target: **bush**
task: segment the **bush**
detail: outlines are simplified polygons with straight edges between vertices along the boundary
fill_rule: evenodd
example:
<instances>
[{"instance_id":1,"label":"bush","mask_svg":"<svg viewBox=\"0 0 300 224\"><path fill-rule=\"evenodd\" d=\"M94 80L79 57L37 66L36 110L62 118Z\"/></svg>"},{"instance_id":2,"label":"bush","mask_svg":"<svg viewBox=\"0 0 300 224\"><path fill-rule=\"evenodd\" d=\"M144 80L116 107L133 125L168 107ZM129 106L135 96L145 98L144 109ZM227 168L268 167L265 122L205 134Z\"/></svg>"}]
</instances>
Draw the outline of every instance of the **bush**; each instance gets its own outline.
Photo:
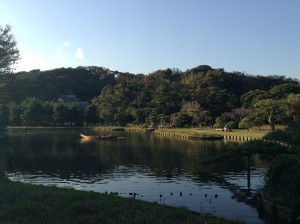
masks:
<instances>
[{"instance_id":1,"label":"bush","mask_svg":"<svg viewBox=\"0 0 300 224\"><path fill-rule=\"evenodd\" d=\"M266 174L265 183L264 193L267 198L280 204L291 208L300 209L300 161L299 156L293 155L279 155L271 162Z\"/></svg>"},{"instance_id":2,"label":"bush","mask_svg":"<svg viewBox=\"0 0 300 224\"><path fill-rule=\"evenodd\" d=\"M243 129L248 129L254 126L254 122L253 118L248 116L248 117L243 118L238 125L238 128Z\"/></svg>"},{"instance_id":3,"label":"bush","mask_svg":"<svg viewBox=\"0 0 300 224\"><path fill-rule=\"evenodd\" d=\"M223 118L221 117L217 117L215 121L214 128L223 128L225 126L225 122Z\"/></svg>"},{"instance_id":4,"label":"bush","mask_svg":"<svg viewBox=\"0 0 300 224\"><path fill-rule=\"evenodd\" d=\"M238 123L235 121L229 121L229 122L225 124L231 129L237 129L238 127Z\"/></svg>"}]
</instances>

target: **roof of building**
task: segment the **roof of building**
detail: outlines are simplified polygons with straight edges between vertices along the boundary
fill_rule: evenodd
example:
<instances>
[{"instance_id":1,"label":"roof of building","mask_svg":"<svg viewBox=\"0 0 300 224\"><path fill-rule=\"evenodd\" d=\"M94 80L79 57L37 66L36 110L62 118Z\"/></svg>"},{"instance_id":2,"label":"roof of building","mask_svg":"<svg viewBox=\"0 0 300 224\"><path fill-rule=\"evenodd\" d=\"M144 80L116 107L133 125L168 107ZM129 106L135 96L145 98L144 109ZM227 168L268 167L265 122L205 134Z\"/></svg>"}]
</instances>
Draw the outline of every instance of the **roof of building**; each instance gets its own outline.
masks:
<instances>
[{"instance_id":1,"label":"roof of building","mask_svg":"<svg viewBox=\"0 0 300 224\"><path fill-rule=\"evenodd\" d=\"M60 95L54 99L53 102L71 103L82 106L84 106L88 104L88 102L81 101L80 99L75 96L77 95Z\"/></svg>"}]
</instances>

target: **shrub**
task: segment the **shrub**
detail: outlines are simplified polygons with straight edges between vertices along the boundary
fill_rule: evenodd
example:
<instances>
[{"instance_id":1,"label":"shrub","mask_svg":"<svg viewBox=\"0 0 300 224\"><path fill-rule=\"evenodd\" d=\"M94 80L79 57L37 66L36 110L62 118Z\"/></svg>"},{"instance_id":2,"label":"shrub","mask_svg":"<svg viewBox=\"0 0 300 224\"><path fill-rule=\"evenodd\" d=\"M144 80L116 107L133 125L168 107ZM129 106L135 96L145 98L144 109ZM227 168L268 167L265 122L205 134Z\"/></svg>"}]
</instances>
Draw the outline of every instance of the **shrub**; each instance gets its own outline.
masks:
<instances>
[{"instance_id":1,"label":"shrub","mask_svg":"<svg viewBox=\"0 0 300 224\"><path fill-rule=\"evenodd\" d=\"M243 118L238 125L238 128L243 129L248 129L254 126L254 122L253 118L248 116L248 117Z\"/></svg>"},{"instance_id":2,"label":"shrub","mask_svg":"<svg viewBox=\"0 0 300 224\"><path fill-rule=\"evenodd\" d=\"M215 121L214 128L223 128L225 124L225 122L223 118L221 117L217 117Z\"/></svg>"},{"instance_id":3,"label":"shrub","mask_svg":"<svg viewBox=\"0 0 300 224\"><path fill-rule=\"evenodd\" d=\"M234 121L230 121L225 124L231 129L237 129L238 127L238 122Z\"/></svg>"},{"instance_id":4,"label":"shrub","mask_svg":"<svg viewBox=\"0 0 300 224\"><path fill-rule=\"evenodd\" d=\"M279 155L271 162L266 174L264 193L266 197L283 205L291 208L300 209L300 161L299 156L293 155Z\"/></svg>"}]
</instances>

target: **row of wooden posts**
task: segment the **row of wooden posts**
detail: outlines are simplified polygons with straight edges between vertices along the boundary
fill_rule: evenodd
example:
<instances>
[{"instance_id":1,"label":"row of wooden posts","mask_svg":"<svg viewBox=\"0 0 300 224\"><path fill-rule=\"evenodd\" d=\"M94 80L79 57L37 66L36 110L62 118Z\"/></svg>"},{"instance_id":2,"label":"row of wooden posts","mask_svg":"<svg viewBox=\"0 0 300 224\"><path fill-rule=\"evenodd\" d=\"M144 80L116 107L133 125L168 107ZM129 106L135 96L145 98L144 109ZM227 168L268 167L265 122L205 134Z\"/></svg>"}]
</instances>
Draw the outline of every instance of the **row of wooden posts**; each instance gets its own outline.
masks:
<instances>
[{"instance_id":1,"label":"row of wooden posts","mask_svg":"<svg viewBox=\"0 0 300 224\"><path fill-rule=\"evenodd\" d=\"M172 137L184 139L193 140L198 140L203 139L203 137L191 136L178 134L170 133L158 132L154 132L154 134L167 137ZM249 137L245 136L240 136L224 135L223 138L225 140L230 140L245 141L258 140L258 138Z\"/></svg>"}]
</instances>

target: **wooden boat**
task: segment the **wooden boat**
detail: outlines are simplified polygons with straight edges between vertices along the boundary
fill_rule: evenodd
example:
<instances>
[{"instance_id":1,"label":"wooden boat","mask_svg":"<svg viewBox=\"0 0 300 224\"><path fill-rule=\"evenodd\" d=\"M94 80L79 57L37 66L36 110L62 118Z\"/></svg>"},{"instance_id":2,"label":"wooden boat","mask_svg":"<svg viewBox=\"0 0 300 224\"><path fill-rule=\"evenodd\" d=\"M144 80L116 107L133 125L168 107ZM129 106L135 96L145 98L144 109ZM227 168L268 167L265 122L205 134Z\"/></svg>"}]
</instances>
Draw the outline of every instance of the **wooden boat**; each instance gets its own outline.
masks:
<instances>
[{"instance_id":1,"label":"wooden boat","mask_svg":"<svg viewBox=\"0 0 300 224\"><path fill-rule=\"evenodd\" d=\"M98 139L99 136L93 135L85 135L81 133L79 134L82 139L85 140L94 140Z\"/></svg>"},{"instance_id":2,"label":"wooden boat","mask_svg":"<svg viewBox=\"0 0 300 224\"><path fill-rule=\"evenodd\" d=\"M83 141L84 140L112 140L117 139L118 136L116 135L110 135L112 134L100 136L94 135L85 135L81 133L79 134Z\"/></svg>"}]
</instances>

